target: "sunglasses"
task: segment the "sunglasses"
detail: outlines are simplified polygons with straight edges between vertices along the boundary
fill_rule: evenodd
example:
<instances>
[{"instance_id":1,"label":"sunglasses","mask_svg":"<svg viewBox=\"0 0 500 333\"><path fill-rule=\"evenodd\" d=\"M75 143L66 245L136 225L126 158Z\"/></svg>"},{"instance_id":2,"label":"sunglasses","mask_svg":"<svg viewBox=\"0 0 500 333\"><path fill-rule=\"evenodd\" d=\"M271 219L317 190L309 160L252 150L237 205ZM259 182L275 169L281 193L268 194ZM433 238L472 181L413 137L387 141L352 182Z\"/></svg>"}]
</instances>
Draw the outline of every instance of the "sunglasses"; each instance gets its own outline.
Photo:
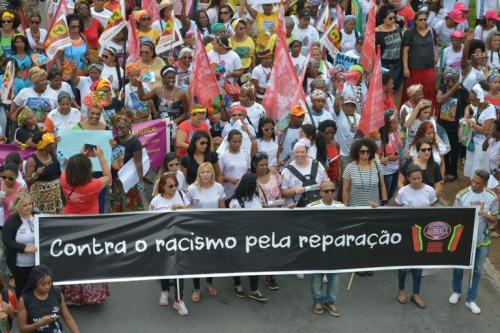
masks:
<instances>
[{"instance_id":1,"label":"sunglasses","mask_svg":"<svg viewBox=\"0 0 500 333\"><path fill-rule=\"evenodd\" d=\"M171 188L175 188L179 185L172 184L174 185L167 185L168 188L173 189Z\"/></svg>"},{"instance_id":2,"label":"sunglasses","mask_svg":"<svg viewBox=\"0 0 500 333\"><path fill-rule=\"evenodd\" d=\"M208 141L200 141L199 144L202 145L208 145Z\"/></svg>"},{"instance_id":3,"label":"sunglasses","mask_svg":"<svg viewBox=\"0 0 500 333\"><path fill-rule=\"evenodd\" d=\"M263 129L265 132L274 131L274 127L270 127L272 128L265 128Z\"/></svg>"},{"instance_id":4,"label":"sunglasses","mask_svg":"<svg viewBox=\"0 0 500 333\"><path fill-rule=\"evenodd\" d=\"M423 152L432 152L432 148L421 148L420 151Z\"/></svg>"},{"instance_id":5,"label":"sunglasses","mask_svg":"<svg viewBox=\"0 0 500 333\"><path fill-rule=\"evenodd\" d=\"M335 189L325 189L323 190L322 191L322 192L327 194L331 194L335 193Z\"/></svg>"},{"instance_id":6,"label":"sunglasses","mask_svg":"<svg viewBox=\"0 0 500 333\"><path fill-rule=\"evenodd\" d=\"M16 178L5 176L2 175L1 178L5 180L11 180L12 181L16 179Z\"/></svg>"},{"instance_id":7,"label":"sunglasses","mask_svg":"<svg viewBox=\"0 0 500 333\"><path fill-rule=\"evenodd\" d=\"M428 19L424 18L419 18L421 19L417 19L417 21L425 21Z\"/></svg>"},{"instance_id":8,"label":"sunglasses","mask_svg":"<svg viewBox=\"0 0 500 333\"><path fill-rule=\"evenodd\" d=\"M180 165L180 163L178 162L176 163L174 163L168 164L168 167L176 167Z\"/></svg>"},{"instance_id":9,"label":"sunglasses","mask_svg":"<svg viewBox=\"0 0 500 333\"><path fill-rule=\"evenodd\" d=\"M370 152L370 150L359 150L359 153L362 154L369 154Z\"/></svg>"},{"instance_id":10,"label":"sunglasses","mask_svg":"<svg viewBox=\"0 0 500 333\"><path fill-rule=\"evenodd\" d=\"M152 52L148 51L140 51L140 54L149 54Z\"/></svg>"},{"instance_id":11,"label":"sunglasses","mask_svg":"<svg viewBox=\"0 0 500 333\"><path fill-rule=\"evenodd\" d=\"M190 56L183 56L182 59L187 59L191 60L193 58Z\"/></svg>"},{"instance_id":12,"label":"sunglasses","mask_svg":"<svg viewBox=\"0 0 500 333\"><path fill-rule=\"evenodd\" d=\"M30 21L31 24L40 24L40 21Z\"/></svg>"},{"instance_id":13,"label":"sunglasses","mask_svg":"<svg viewBox=\"0 0 500 333\"><path fill-rule=\"evenodd\" d=\"M81 27L78 25L73 25L69 27L72 29L78 29Z\"/></svg>"},{"instance_id":14,"label":"sunglasses","mask_svg":"<svg viewBox=\"0 0 500 333\"><path fill-rule=\"evenodd\" d=\"M223 15L228 15L231 13L228 11L221 11L220 14Z\"/></svg>"},{"instance_id":15,"label":"sunglasses","mask_svg":"<svg viewBox=\"0 0 500 333\"><path fill-rule=\"evenodd\" d=\"M144 17L140 18L140 21L145 22L146 21L150 21L151 19L151 17Z\"/></svg>"},{"instance_id":16,"label":"sunglasses","mask_svg":"<svg viewBox=\"0 0 500 333\"><path fill-rule=\"evenodd\" d=\"M386 20L395 20L396 18L396 16L391 16L386 18L388 19Z\"/></svg>"},{"instance_id":17,"label":"sunglasses","mask_svg":"<svg viewBox=\"0 0 500 333\"><path fill-rule=\"evenodd\" d=\"M230 116L237 116L241 117L244 115L241 113L235 113Z\"/></svg>"},{"instance_id":18,"label":"sunglasses","mask_svg":"<svg viewBox=\"0 0 500 333\"><path fill-rule=\"evenodd\" d=\"M2 20L2 23L12 23L12 20Z\"/></svg>"},{"instance_id":19,"label":"sunglasses","mask_svg":"<svg viewBox=\"0 0 500 333\"><path fill-rule=\"evenodd\" d=\"M103 54L102 58L105 59L107 59L111 57L111 56L107 54Z\"/></svg>"}]
</instances>

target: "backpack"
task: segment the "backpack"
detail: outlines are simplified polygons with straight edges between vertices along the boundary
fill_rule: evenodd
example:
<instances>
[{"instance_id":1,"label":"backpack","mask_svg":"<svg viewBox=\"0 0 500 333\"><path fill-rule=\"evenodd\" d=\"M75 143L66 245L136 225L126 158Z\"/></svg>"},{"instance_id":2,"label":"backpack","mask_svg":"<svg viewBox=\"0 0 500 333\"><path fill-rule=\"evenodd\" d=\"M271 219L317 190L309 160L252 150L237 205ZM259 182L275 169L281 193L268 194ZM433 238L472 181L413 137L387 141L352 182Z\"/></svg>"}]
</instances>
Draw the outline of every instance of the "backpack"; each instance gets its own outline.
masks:
<instances>
[{"instance_id":1,"label":"backpack","mask_svg":"<svg viewBox=\"0 0 500 333\"><path fill-rule=\"evenodd\" d=\"M288 170L298 179L302 182L302 186L305 187L313 185L318 185L316 181L317 172L318 172L319 163L316 159L312 161L310 176L307 178L303 175L292 165L287 166ZM310 203L318 200L321 198L319 189L315 190L305 191L302 195L297 203L297 207L306 207Z\"/></svg>"}]
</instances>

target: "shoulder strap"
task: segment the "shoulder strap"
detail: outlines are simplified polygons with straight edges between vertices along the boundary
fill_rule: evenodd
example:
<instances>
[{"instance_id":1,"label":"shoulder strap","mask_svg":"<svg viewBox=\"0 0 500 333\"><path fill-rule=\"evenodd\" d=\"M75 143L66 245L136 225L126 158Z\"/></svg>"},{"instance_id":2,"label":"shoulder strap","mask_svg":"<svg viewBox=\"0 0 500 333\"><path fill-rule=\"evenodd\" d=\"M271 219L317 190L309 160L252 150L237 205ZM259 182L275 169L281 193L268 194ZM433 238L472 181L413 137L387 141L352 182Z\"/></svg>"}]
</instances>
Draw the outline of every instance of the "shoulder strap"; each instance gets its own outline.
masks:
<instances>
[{"instance_id":1,"label":"shoulder strap","mask_svg":"<svg viewBox=\"0 0 500 333\"><path fill-rule=\"evenodd\" d=\"M178 192L183 202L184 204L185 202L184 197L182 193L182 191L178 190Z\"/></svg>"},{"instance_id":2,"label":"shoulder strap","mask_svg":"<svg viewBox=\"0 0 500 333\"><path fill-rule=\"evenodd\" d=\"M243 199L241 198L237 198L237 200L241 208L245 208L245 204Z\"/></svg>"},{"instance_id":3,"label":"shoulder strap","mask_svg":"<svg viewBox=\"0 0 500 333\"><path fill-rule=\"evenodd\" d=\"M319 164L320 163L316 160L313 160L312 163L311 170L310 179L315 181L317 175Z\"/></svg>"},{"instance_id":4,"label":"shoulder strap","mask_svg":"<svg viewBox=\"0 0 500 333\"><path fill-rule=\"evenodd\" d=\"M288 165L287 167L290 172L304 184L307 183L307 179L292 165Z\"/></svg>"},{"instance_id":5,"label":"shoulder strap","mask_svg":"<svg viewBox=\"0 0 500 333\"><path fill-rule=\"evenodd\" d=\"M246 118L250 126L251 125L253 127L255 127L251 121L248 115L247 114Z\"/></svg>"}]
</instances>

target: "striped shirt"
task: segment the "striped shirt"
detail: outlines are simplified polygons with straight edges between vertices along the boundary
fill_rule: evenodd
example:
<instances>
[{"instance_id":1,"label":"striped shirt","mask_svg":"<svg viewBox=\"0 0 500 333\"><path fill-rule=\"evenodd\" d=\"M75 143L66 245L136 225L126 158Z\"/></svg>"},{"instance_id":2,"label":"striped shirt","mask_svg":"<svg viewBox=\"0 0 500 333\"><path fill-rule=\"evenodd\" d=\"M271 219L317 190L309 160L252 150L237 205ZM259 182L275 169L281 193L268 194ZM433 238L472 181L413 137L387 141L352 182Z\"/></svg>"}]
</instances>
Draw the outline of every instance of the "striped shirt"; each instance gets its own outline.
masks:
<instances>
[{"instance_id":1,"label":"striped shirt","mask_svg":"<svg viewBox=\"0 0 500 333\"><path fill-rule=\"evenodd\" d=\"M352 162L347 165L343 175L343 179L350 181L349 202L349 206L369 206L370 202L372 201L378 204L380 203L379 186L379 179L383 179L382 171L382 167L379 161L377 160L371 162L371 167L367 170L361 169L356 161Z\"/></svg>"}]
</instances>

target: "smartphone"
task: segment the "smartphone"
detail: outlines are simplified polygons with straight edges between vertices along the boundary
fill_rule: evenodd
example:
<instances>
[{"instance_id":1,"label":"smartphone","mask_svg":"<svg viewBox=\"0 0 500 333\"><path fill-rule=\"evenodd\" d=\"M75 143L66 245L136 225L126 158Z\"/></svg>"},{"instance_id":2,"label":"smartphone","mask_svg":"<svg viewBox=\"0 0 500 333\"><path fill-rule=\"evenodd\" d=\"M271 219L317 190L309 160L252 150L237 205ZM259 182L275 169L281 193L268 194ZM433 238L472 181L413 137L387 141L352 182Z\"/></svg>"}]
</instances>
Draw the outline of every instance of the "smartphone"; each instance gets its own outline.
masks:
<instances>
[{"instance_id":1,"label":"smartphone","mask_svg":"<svg viewBox=\"0 0 500 333\"><path fill-rule=\"evenodd\" d=\"M88 156L91 157L95 157L96 155L97 145L89 144L85 144L84 146L84 150L86 151Z\"/></svg>"}]
</instances>

